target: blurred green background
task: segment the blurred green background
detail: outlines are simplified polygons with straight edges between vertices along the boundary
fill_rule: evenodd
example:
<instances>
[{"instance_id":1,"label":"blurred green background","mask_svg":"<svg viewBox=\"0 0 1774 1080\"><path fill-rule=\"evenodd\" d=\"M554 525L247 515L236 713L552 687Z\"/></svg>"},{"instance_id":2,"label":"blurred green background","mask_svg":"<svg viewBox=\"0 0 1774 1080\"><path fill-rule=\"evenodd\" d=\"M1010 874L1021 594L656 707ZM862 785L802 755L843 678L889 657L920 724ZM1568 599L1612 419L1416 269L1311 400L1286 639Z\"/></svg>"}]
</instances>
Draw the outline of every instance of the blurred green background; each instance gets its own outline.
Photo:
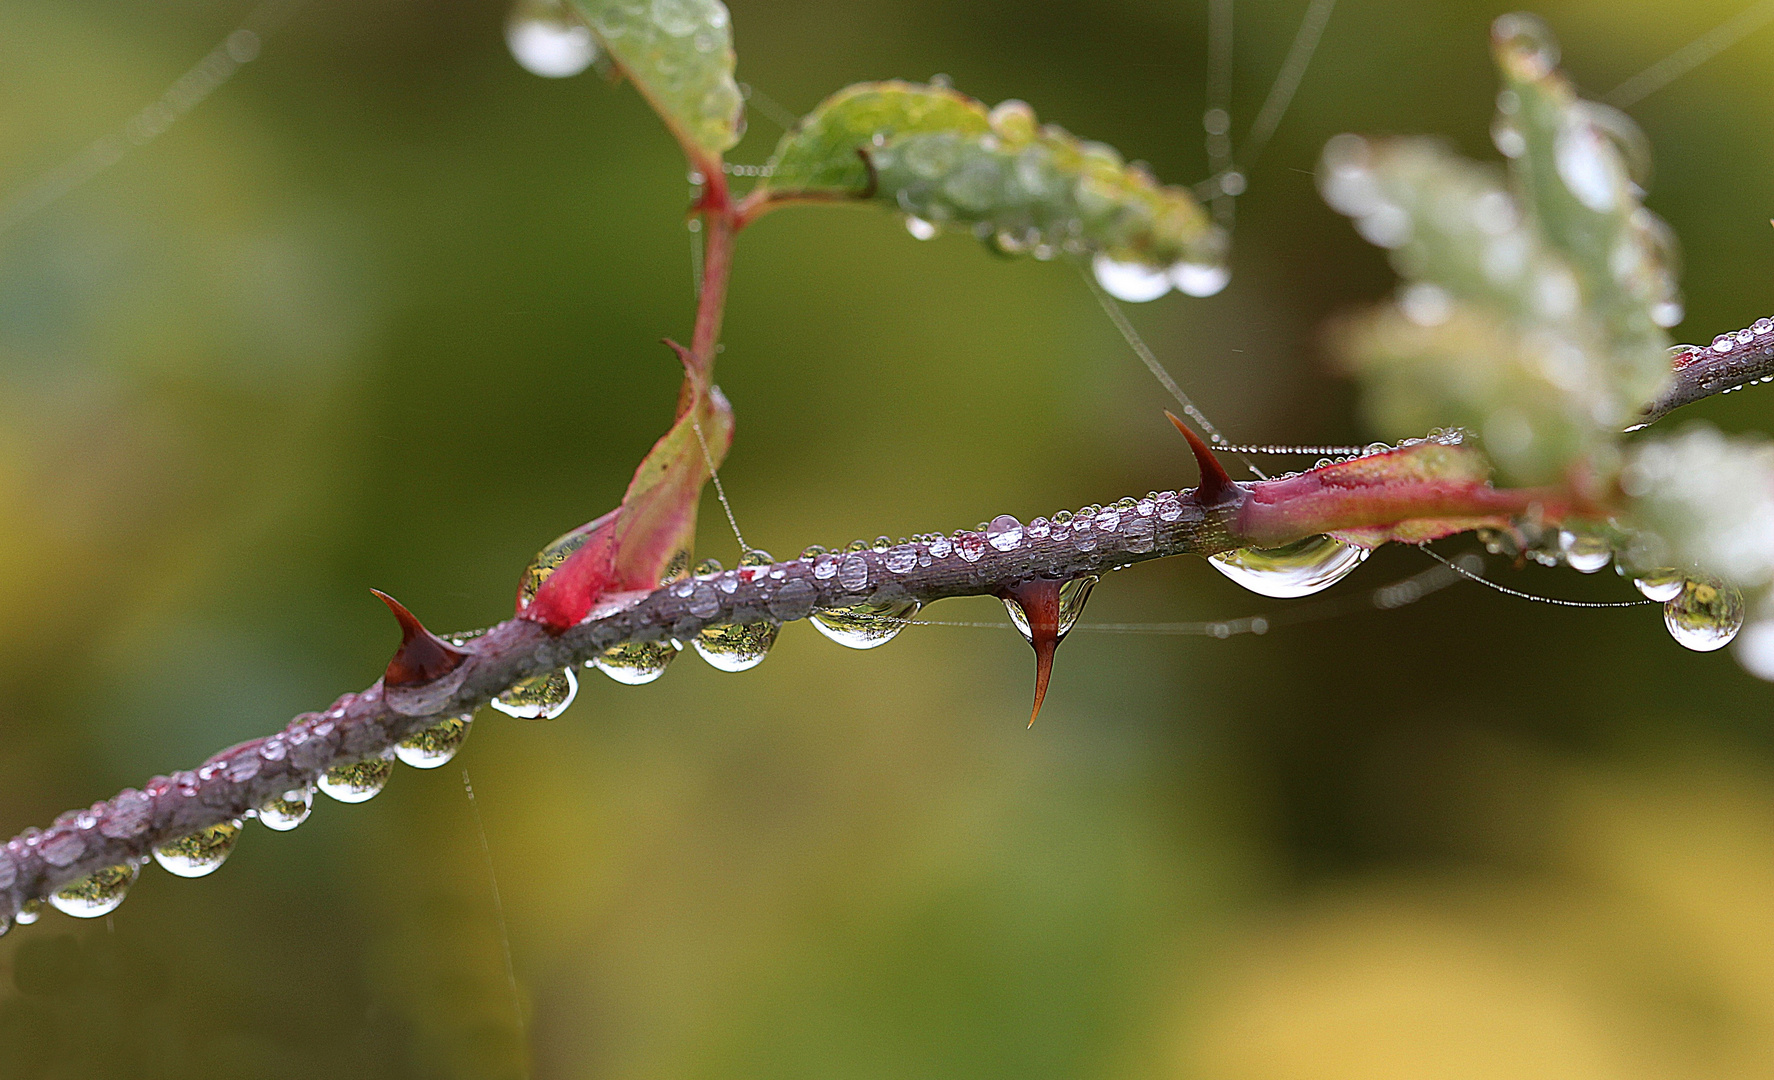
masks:
<instances>
[{"instance_id":1,"label":"blurred green background","mask_svg":"<svg viewBox=\"0 0 1774 1080\"><path fill-rule=\"evenodd\" d=\"M1078 634L1066 644L1040 725L1025 731L1030 655L1014 632L920 627L877 652L850 653L793 624L760 669L723 675L687 655L656 685L631 689L589 672L576 704L553 724L483 714L459 761L472 771L486 848L456 768L401 772L371 805L323 804L291 835L251 825L227 867L198 883L147 868L124 908L91 925L53 914L0 940L0 1076L795 1078L1643 1078L1767 1076L1774 1068L1774 689L1670 641L1654 611L1553 610L1462 585L1413 606L1229 640ZM229 84L158 140L0 237L0 833L8 834L279 725L377 677L395 630L368 587L386 588L441 630L505 616L518 571L543 542L614 505L635 462L668 423L677 375L659 336L688 334L692 289L682 159L630 88L529 76L506 53L498 3L314 0ZM742 238L720 374L740 422L725 478L749 541L776 552L1041 513L1191 481L1162 397L1066 265L997 261L964 238L918 244L878 209L803 209L771 216ZM1318 334L1328 316L1392 288L1385 262L1317 199L1309 170L1336 131L1432 132L1489 159L1491 4L1341 0L1295 103L1239 204L1231 287L1208 301L1173 296L1133 311L1174 374L1236 440L1361 441L1350 387L1327 368ZM1205 0L791 0L735 4L741 78L798 113L848 81L943 74L989 103L1009 96L1184 183L1204 175ZM1661 166L1650 202L1684 238L1691 341L1771 313L1774 27L1636 106ZM0 196L16 191L137 111L240 22L249 5L215 0L10 0L0 8ZM1579 84L1600 93L1740 10L1742 0L1559 2L1542 6ZM1192 559L1142 565L1099 586L1087 621L1192 620L1275 610ZM1238 4L1233 134L1244 132L1289 44L1305 0ZM1566 597L1626 598L1621 581L1531 568L1509 582ZM1774 429L1774 391L1688 409L1729 429ZM1425 568L1413 550L1381 552L1339 589L1356 592ZM761 162L780 131L758 111L733 161ZM738 554L711 500L698 555ZM995 601L950 601L931 618L1002 619ZM489 856L509 928L509 984Z\"/></svg>"}]
</instances>

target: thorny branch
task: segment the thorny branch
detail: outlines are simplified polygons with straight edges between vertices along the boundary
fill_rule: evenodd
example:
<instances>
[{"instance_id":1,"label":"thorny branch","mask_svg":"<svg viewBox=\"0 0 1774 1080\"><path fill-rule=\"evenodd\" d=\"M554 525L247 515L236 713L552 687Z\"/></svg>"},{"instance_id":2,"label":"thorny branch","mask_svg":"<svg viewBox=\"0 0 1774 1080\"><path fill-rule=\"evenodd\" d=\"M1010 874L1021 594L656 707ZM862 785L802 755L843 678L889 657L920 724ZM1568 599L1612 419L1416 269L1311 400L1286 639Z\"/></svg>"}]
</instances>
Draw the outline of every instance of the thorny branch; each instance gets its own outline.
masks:
<instances>
[{"instance_id":1,"label":"thorny branch","mask_svg":"<svg viewBox=\"0 0 1774 1080\"><path fill-rule=\"evenodd\" d=\"M1720 393L1727 393L1747 385L1774 379L1774 319L1762 318L1749 328L1716 337L1710 346L1680 346L1672 352L1673 379L1663 393L1642 411L1632 430L1647 426L1681 407Z\"/></svg>"}]
</instances>

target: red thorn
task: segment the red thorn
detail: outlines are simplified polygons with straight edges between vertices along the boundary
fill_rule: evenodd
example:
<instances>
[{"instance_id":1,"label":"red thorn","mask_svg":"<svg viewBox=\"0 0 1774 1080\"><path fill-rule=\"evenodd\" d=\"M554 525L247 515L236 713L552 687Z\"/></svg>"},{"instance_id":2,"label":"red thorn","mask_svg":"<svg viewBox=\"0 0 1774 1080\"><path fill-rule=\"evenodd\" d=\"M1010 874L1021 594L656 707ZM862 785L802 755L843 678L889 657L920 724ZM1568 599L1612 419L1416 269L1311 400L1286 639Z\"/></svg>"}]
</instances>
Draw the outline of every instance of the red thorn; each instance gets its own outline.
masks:
<instances>
[{"instance_id":1,"label":"red thorn","mask_svg":"<svg viewBox=\"0 0 1774 1080\"><path fill-rule=\"evenodd\" d=\"M1030 642L1036 657L1035 695L1029 726L1033 726L1042 706L1050 678L1053 660L1059 641L1059 613L1062 582L1048 579L1035 579L1011 587L1000 595L1020 606L1030 628Z\"/></svg>"},{"instance_id":2,"label":"red thorn","mask_svg":"<svg viewBox=\"0 0 1774 1080\"><path fill-rule=\"evenodd\" d=\"M392 597L373 588L371 592L387 605L400 625L403 641L385 670L384 685L388 687L416 686L431 682L453 671L469 654L450 645L427 630L412 613Z\"/></svg>"},{"instance_id":3,"label":"red thorn","mask_svg":"<svg viewBox=\"0 0 1774 1080\"><path fill-rule=\"evenodd\" d=\"M1200 482L1197 491L1199 500L1203 506L1215 505L1228 500L1237 494L1238 488L1214 455L1210 447L1191 429L1169 410L1165 410L1166 416L1187 441L1196 460L1200 474Z\"/></svg>"}]
</instances>

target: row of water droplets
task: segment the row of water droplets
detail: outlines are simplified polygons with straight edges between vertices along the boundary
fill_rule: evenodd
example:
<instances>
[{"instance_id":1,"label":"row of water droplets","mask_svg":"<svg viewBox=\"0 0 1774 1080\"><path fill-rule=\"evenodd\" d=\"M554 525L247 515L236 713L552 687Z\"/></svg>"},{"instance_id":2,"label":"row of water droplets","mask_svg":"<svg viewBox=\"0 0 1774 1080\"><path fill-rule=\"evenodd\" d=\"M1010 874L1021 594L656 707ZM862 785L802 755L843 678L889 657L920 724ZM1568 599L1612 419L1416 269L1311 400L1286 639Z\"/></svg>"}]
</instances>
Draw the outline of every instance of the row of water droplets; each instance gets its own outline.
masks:
<instances>
[{"instance_id":1,"label":"row of water droplets","mask_svg":"<svg viewBox=\"0 0 1774 1080\"><path fill-rule=\"evenodd\" d=\"M1605 533L1567 528L1548 528L1530 520L1518 520L1509 530L1481 529L1477 534L1491 553L1532 561L1550 567L1563 565L1584 574L1594 574L1612 564L1617 574L1628 579L1645 599L1662 605L1665 627L1676 642L1691 650L1705 652L1722 649L1735 638L1745 623L1745 604L1741 589L1700 572L1667 567L1636 568L1630 554L1616 558L1616 538Z\"/></svg>"},{"instance_id":2,"label":"row of water droplets","mask_svg":"<svg viewBox=\"0 0 1774 1080\"><path fill-rule=\"evenodd\" d=\"M302 824L312 813L316 789L343 803L362 803L374 797L386 786L397 760L420 769L438 768L452 759L468 737L472 721L472 713L442 719L407 736L378 756L325 770L313 782L291 787L241 817L211 825L151 848L151 859L171 874L186 878L204 877L218 870L234 849L247 821L255 819L273 831L286 832ZM111 913L123 902L147 858L104 867L50 893L47 905L77 918L97 918ZM282 761L291 746L308 737L293 730L263 742L255 753L204 769L224 768L233 776L256 774L260 759ZM150 784L150 794L162 787L194 794L202 771ZM13 921L20 925L34 924L41 915L42 904L34 899L22 906ZM73 815L73 823L83 828L95 824L99 808ZM12 924L0 919L0 935L8 931ZM145 797L141 823L145 827Z\"/></svg>"}]
</instances>

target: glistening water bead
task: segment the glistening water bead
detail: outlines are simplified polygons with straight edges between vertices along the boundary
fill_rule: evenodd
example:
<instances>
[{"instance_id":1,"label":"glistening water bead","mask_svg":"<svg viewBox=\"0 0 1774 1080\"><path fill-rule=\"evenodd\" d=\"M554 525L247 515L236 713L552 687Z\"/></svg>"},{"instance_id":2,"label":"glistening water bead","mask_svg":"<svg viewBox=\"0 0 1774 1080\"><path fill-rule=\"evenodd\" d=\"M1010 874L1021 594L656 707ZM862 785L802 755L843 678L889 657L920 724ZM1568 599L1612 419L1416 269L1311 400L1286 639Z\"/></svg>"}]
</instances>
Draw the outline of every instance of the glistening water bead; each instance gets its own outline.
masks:
<instances>
[{"instance_id":1,"label":"glistening water bead","mask_svg":"<svg viewBox=\"0 0 1774 1080\"><path fill-rule=\"evenodd\" d=\"M48 898L50 904L62 913L79 918L97 918L111 913L122 903L139 873L139 866L133 862L103 868L55 891Z\"/></svg>"},{"instance_id":2,"label":"glistening water bead","mask_svg":"<svg viewBox=\"0 0 1774 1080\"><path fill-rule=\"evenodd\" d=\"M312 784L287 790L282 796L268 801L258 808L258 819L261 824L276 831L291 831L306 820L312 811L314 792Z\"/></svg>"},{"instance_id":3,"label":"glistening water bead","mask_svg":"<svg viewBox=\"0 0 1774 1080\"><path fill-rule=\"evenodd\" d=\"M753 622L744 624L724 623L711 624L699 631L692 643L698 654L712 666L722 671L737 672L748 670L762 662L775 642L781 625L774 622Z\"/></svg>"},{"instance_id":4,"label":"glistening water bead","mask_svg":"<svg viewBox=\"0 0 1774 1080\"><path fill-rule=\"evenodd\" d=\"M415 768L428 769L440 767L450 761L465 742L470 732L473 714L469 713L444 720L406 736L395 745L394 754L398 760Z\"/></svg>"},{"instance_id":5,"label":"glistening water bead","mask_svg":"<svg viewBox=\"0 0 1774 1080\"><path fill-rule=\"evenodd\" d=\"M1214 555L1209 558L1210 564L1237 584L1261 595L1277 598L1294 598L1308 596L1329 587L1348 575L1369 556L1368 549L1346 544L1327 535L1316 535L1281 547L1269 549L1246 548Z\"/></svg>"},{"instance_id":6,"label":"glistening water bead","mask_svg":"<svg viewBox=\"0 0 1774 1080\"><path fill-rule=\"evenodd\" d=\"M562 78L580 74L595 60L597 49L590 28L561 0L518 0L509 14L505 29L507 44L515 60L530 73L547 78Z\"/></svg>"},{"instance_id":7,"label":"glistening water bead","mask_svg":"<svg viewBox=\"0 0 1774 1080\"><path fill-rule=\"evenodd\" d=\"M345 765L335 766L325 771L318 780L318 789L336 800L347 803L362 803L372 798L384 788L393 771L393 753L389 751L384 755Z\"/></svg>"},{"instance_id":8,"label":"glistening water bead","mask_svg":"<svg viewBox=\"0 0 1774 1080\"><path fill-rule=\"evenodd\" d=\"M229 821L212 825L153 848L153 858L167 871L177 876L191 878L206 876L219 868L231 853L242 831L239 821Z\"/></svg>"},{"instance_id":9,"label":"glistening water bead","mask_svg":"<svg viewBox=\"0 0 1774 1080\"><path fill-rule=\"evenodd\" d=\"M1065 582L1060 588L1058 610L1058 638L1063 640L1076 623L1094 587L1100 581L1096 575L1085 575ZM1008 598L1002 600L1013 624L1026 640L1032 640L1032 632L1027 615L1021 605Z\"/></svg>"},{"instance_id":10,"label":"glistening water bead","mask_svg":"<svg viewBox=\"0 0 1774 1080\"><path fill-rule=\"evenodd\" d=\"M1713 651L1724 647L1736 636L1744 621L1744 606L1741 593L1736 587L1715 581L1703 580L1687 580L1680 593L1664 604L1664 620L1667 629L1678 643L1694 651Z\"/></svg>"},{"instance_id":11,"label":"glistening water bead","mask_svg":"<svg viewBox=\"0 0 1774 1080\"><path fill-rule=\"evenodd\" d=\"M915 617L921 606L919 601L910 598L895 600L872 599L863 603L846 607L812 612L811 620L816 630L834 642L855 649L872 649L890 641L904 629L907 620Z\"/></svg>"},{"instance_id":12,"label":"glistening water bead","mask_svg":"<svg viewBox=\"0 0 1774 1080\"><path fill-rule=\"evenodd\" d=\"M681 647L668 640L626 642L603 652L586 663L616 681L628 685L641 685L659 679Z\"/></svg>"},{"instance_id":13,"label":"glistening water bead","mask_svg":"<svg viewBox=\"0 0 1774 1080\"><path fill-rule=\"evenodd\" d=\"M572 702L578 689L577 678L571 669L564 668L522 680L493 699L491 703L494 708L514 718L551 720L559 716Z\"/></svg>"},{"instance_id":14,"label":"glistening water bead","mask_svg":"<svg viewBox=\"0 0 1774 1080\"><path fill-rule=\"evenodd\" d=\"M1645 598L1661 603L1668 602L1680 594L1686 581L1685 575L1680 571L1669 568L1658 568L1643 573L1633 578L1633 584Z\"/></svg>"}]
</instances>

